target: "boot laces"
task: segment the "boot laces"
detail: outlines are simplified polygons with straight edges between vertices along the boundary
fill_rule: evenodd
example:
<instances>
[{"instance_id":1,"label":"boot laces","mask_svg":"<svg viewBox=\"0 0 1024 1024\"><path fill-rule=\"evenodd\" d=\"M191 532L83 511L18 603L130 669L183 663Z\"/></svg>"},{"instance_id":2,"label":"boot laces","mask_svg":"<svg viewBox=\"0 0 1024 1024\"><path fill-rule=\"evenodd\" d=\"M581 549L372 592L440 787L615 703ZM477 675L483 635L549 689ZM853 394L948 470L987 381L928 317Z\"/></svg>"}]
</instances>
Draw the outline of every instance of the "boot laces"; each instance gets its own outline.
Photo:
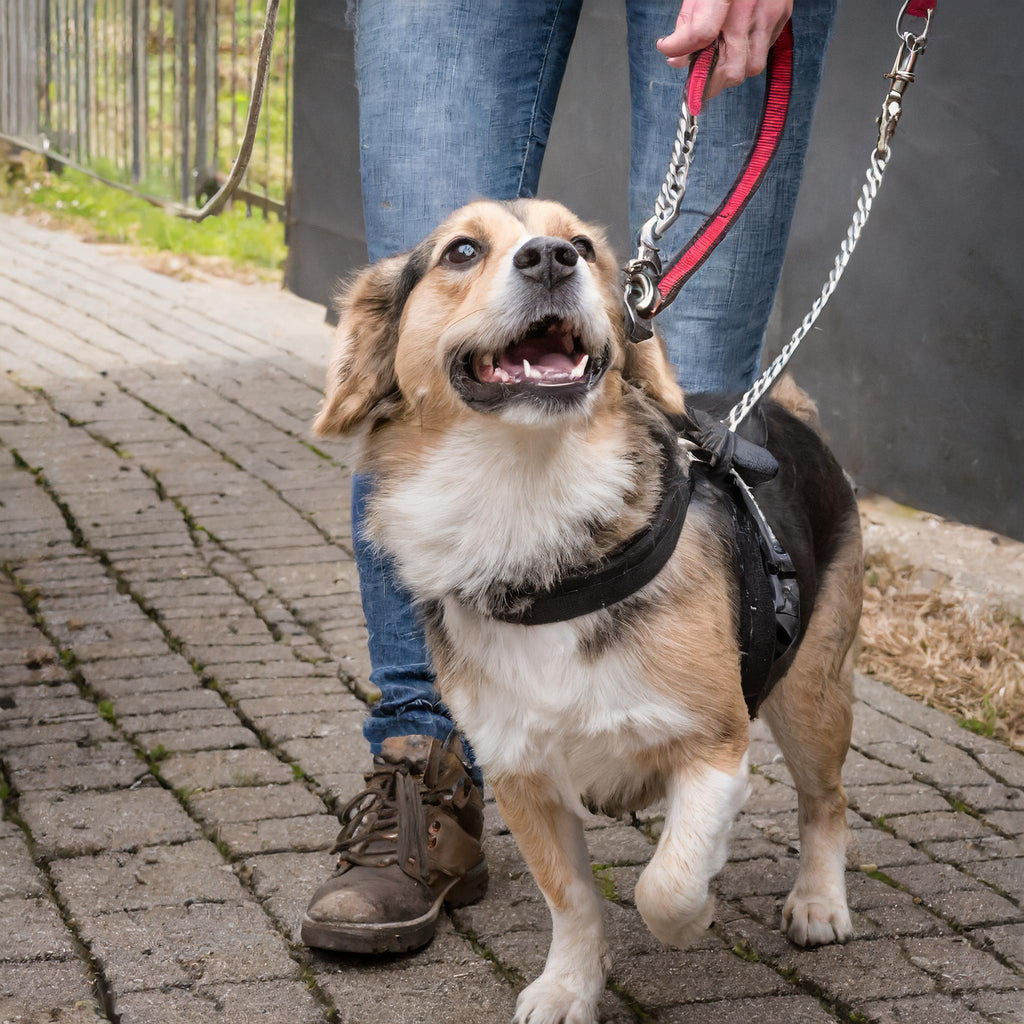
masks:
<instances>
[{"instance_id":1,"label":"boot laces","mask_svg":"<svg viewBox=\"0 0 1024 1024\"><path fill-rule=\"evenodd\" d=\"M339 868L346 862L353 865L384 867L398 862L404 869L412 862L421 874L426 870L427 850L420 809L424 805L442 805L451 801L451 792L439 787L428 787L421 776L413 776L407 763L377 762L364 790L356 794L346 805L340 815L342 828L331 852L339 854Z\"/></svg>"}]
</instances>

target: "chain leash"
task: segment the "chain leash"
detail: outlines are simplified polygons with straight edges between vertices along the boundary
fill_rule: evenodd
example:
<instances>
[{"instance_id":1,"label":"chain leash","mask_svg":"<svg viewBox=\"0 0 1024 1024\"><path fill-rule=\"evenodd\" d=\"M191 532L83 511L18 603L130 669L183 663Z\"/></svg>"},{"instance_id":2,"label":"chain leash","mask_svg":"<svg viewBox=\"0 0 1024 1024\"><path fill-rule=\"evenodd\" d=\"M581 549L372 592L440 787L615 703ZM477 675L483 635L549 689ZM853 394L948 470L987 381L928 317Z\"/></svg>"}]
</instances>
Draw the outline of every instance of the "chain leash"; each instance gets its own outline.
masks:
<instances>
[{"instance_id":1,"label":"chain leash","mask_svg":"<svg viewBox=\"0 0 1024 1024\"><path fill-rule=\"evenodd\" d=\"M725 423L734 432L757 403L773 385L819 317L837 287L868 220L891 156L890 143L900 120L905 89L915 80L915 64L926 47L936 0L904 0L896 19L896 33L901 43L891 71L884 76L891 82L878 119L878 136L850 225L827 279L813 305L776 358L730 411ZM654 215L645 222L639 233L637 255L625 267L624 299L629 337L638 341L654 336L649 321L662 305L658 285L664 274L658 243L678 218L684 197L698 129L697 121L688 104L688 89L684 89L680 115L668 171L654 204ZM916 34L903 26L908 17L924 19L924 27Z\"/></svg>"},{"instance_id":2,"label":"chain leash","mask_svg":"<svg viewBox=\"0 0 1024 1024\"><path fill-rule=\"evenodd\" d=\"M812 328L837 287L871 213L872 204L881 186L885 170L891 157L890 143L900 119L905 88L915 80L914 67L919 56L925 49L934 9L926 11L924 29L917 35L902 27L912 0L906 0L896 18L896 31L901 43L892 70L885 76L891 84L878 119L879 130L877 140L851 222L824 286L801 323L779 354L730 411L726 421L730 430L735 431L758 402L777 380L803 340Z\"/></svg>"},{"instance_id":3,"label":"chain leash","mask_svg":"<svg viewBox=\"0 0 1024 1024\"><path fill-rule=\"evenodd\" d=\"M658 244L665 233L678 219L685 194L698 131L698 122L688 107L686 90L684 90L678 124L667 173L654 203L654 214L640 228L637 256L626 265L625 272L624 300L633 338L644 339L654 336L648 322L661 300L654 283L664 273Z\"/></svg>"},{"instance_id":4,"label":"chain leash","mask_svg":"<svg viewBox=\"0 0 1024 1024\"><path fill-rule=\"evenodd\" d=\"M835 290L851 257L870 214L873 202L882 183L884 172L890 158L888 149L883 156L873 152L853 217L829 275L818 297L791 338L764 372L731 410L727 418L728 428L735 431L752 409L777 380L803 340L812 328Z\"/></svg>"}]
</instances>

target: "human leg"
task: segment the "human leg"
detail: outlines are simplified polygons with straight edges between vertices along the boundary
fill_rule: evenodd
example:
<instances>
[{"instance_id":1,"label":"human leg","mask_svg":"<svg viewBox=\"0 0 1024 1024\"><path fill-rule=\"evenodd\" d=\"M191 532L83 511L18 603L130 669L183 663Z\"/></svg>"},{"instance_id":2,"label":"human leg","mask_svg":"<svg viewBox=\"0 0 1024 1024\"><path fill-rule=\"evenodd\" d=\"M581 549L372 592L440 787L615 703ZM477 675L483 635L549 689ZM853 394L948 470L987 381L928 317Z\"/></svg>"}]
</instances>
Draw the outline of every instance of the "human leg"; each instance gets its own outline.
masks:
<instances>
[{"instance_id":1,"label":"human leg","mask_svg":"<svg viewBox=\"0 0 1024 1024\"><path fill-rule=\"evenodd\" d=\"M458 0L435 4L364 0L358 10L356 57L360 102L360 149L366 234L371 261L395 254L413 246L452 210L475 197L507 199L534 194L558 92L582 0L532 0L509 7ZM362 516L372 492L372 479L358 476L353 479L353 533L370 645L372 680L383 693L363 731L376 753L383 737L420 732L444 739L452 726L437 696L421 624L390 560L372 551L362 538Z\"/></svg>"},{"instance_id":2,"label":"human leg","mask_svg":"<svg viewBox=\"0 0 1024 1024\"><path fill-rule=\"evenodd\" d=\"M425 3L405 0L362 0L358 8L356 64L360 91L360 148L365 222L370 258L376 260L414 246L451 210L478 196L506 199L534 193L550 123L581 0L523 0L515 5L479 4L472 0ZM373 680L382 694L363 727L375 757L366 788L343 811L338 870L314 895L301 926L306 944L351 952L399 951L424 944L432 936L442 900L465 902L482 894L487 870L480 846L479 773L472 768L437 695L422 626L393 564L369 543L362 525L373 484L371 476L358 473L353 480L353 539L368 634ZM419 850L417 858L398 858L398 850Z\"/></svg>"},{"instance_id":3,"label":"human leg","mask_svg":"<svg viewBox=\"0 0 1024 1024\"><path fill-rule=\"evenodd\" d=\"M583 0L520 0L513 4L480 3L475 0L445 0L429 3L400 0L362 0L358 9L356 56L360 109L360 155L366 236L371 261L405 250L422 239L450 212L474 198L510 199L535 194L556 100Z\"/></svg>"},{"instance_id":4,"label":"human leg","mask_svg":"<svg viewBox=\"0 0 1024 1024\"><path fill-rule=\"evenodd\" d=\"M678 372L680 384L688 391L739 391L748 386L757 374L764 334L778 284L801 175L826 50L834 21L836 0L797 0L794 6L794 81L788 121L779 148L759 189L731 231L656 323ZM672 28L672 16L661 2L631 0L627 3L632 111L632 148L630 194L631 223L636 231L653 212L653 203L664 178L675 135L685 74L668 67L654 44ZM663 256L671 256L718 206L745 160L756 131L763 105L764 75L728 89L709 101L701 114L699 134L681 215L663 241Z\"/></svg>"}]
</instances>

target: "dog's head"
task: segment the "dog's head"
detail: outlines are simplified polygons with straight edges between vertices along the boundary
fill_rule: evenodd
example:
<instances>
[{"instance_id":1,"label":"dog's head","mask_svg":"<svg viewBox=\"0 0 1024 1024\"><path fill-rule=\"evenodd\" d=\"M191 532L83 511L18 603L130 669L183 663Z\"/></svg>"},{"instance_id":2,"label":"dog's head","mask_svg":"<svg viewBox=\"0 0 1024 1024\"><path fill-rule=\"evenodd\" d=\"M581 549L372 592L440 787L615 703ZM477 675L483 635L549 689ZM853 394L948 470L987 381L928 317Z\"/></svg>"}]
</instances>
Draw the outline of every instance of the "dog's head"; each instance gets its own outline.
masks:
<instances>
[{"instance_id":1,"label":"dog's head","mask_svg":"<svg viewBox=\"0 0 1024 1024\"><path fill-rule=\"evenodd\" d=\"M367 421L375 423L410 413L457 417L467 414L498 416L515 423L535 424L588 414L600 394L628 380L644 388L654 400L670 411L681 411L682 397L658 340L635 345L625 340L618 266L600 230L586 224L557 203L521 200L508 203L480 201L458 210L412 251L377 263L360 274L341 296L339 328L324 401L313 430L322 435L344 433Z\"/></svg>"}]
</instances>

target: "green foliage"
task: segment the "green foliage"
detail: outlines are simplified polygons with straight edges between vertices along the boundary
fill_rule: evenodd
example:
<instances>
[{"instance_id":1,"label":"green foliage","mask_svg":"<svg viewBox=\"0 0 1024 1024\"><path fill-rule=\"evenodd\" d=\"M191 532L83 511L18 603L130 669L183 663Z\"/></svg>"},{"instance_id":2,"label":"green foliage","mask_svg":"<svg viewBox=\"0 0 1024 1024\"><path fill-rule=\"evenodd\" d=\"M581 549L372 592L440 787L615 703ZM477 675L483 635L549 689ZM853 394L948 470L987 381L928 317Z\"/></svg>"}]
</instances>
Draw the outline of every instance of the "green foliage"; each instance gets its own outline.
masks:
<instances>
[{"instance_id":1,"label":"green foliage","mask_svg":"<svg viewBox=\"0 0 1024 1024\"><path fill-rule=\"evenodd\" d=\"M613 868L610 864L591 864L592 873L596 884L603 897L610 901L618 901L619 897L615 883Z\"/></svg>"},{"instance_id":2,"label":"green foliage","mask_svg":"<svg viewBox=\"0 0 1024 1024\"><path fill-rule=\"evenodd\" d=\"M197 223L184 220L167 211L70 169L59 173L29 166L24 176L0 175L0 210L7 212L34 210L45 213L52 224L83 231L91 240L134 245L150 250L182 255L220 258L265 276L282 268L285 258L284 225L274 216L265 219L259 212L247 217L245 207L240 203L218 215Z\"/></svg>"},{"instance_id":3,"label":"green foliage","mask_svg":"<svg viewBox=\"0 0 1024 1024\"><path fill-rule=\"evenodd\" d=\"M962 727L980 736L991 738L995 735L999 716L997 710L993 705L989 696L985 694L982 704L982 717L963 718L959 721Z\"/></svg>"},{"instance_id":4,"label":"green foliage","mask_svg":"<svg viewBox=\"0 0 1024 1024\"><path fill-rule=\"evenodd\" d=\"M732 952L740 958L749 962L760 962L760 957L756 951L745 940L739 940L732 948Z\"/></svg>"},{"instance_id":5,"label":"green foliage","mask_svg":"<svg viewBox=\"0 0 1024 1024\"><path fill-rule=\"evenodd\" d=\"M97 704L97 709L101 717L109 723L114 724L116 719L113 702L109 700L102 700Z\"/></svg>"}]
</instances>

